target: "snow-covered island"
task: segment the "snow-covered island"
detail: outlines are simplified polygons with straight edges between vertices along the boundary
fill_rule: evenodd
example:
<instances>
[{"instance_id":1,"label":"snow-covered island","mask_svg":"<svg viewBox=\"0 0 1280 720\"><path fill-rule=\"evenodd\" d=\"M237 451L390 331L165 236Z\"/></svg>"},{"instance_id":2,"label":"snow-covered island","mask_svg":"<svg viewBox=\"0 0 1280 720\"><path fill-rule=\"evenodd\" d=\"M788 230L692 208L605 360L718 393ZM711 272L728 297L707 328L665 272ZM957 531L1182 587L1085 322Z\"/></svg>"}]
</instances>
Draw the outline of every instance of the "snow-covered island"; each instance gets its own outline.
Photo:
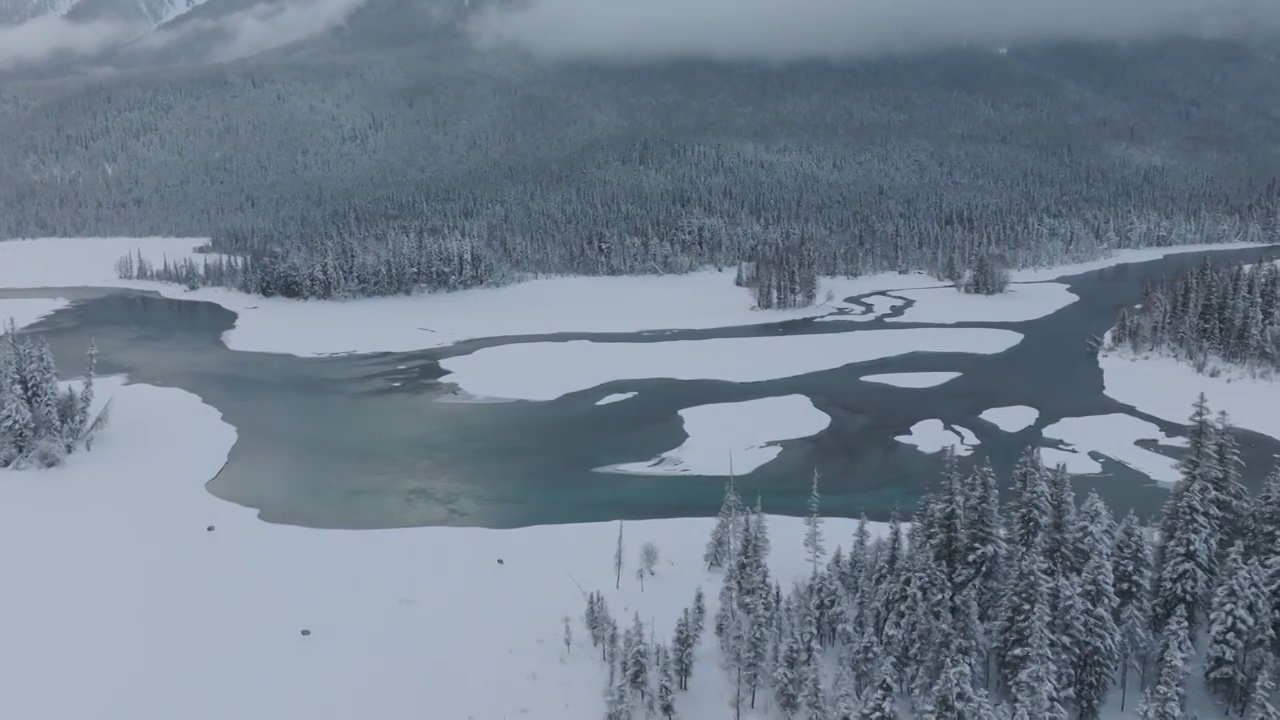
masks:
<instances>
[{"instance_id":1,"label":"snow-covered island","mask_svg":"<svg viewBox=\"0 0 1280 720\"><path fill-rule=\"evenodd\" d=\"M688 439L678 447L646 462L627 463L598 468L601 472L653 475L691 475L714 476L745 475L777 457L781 452L778 442L814 436L828 427L831 417L816 408L808 398L800 394L740 402L708 405L687 408L679 411Z\"/></svg>"}]
</instances>

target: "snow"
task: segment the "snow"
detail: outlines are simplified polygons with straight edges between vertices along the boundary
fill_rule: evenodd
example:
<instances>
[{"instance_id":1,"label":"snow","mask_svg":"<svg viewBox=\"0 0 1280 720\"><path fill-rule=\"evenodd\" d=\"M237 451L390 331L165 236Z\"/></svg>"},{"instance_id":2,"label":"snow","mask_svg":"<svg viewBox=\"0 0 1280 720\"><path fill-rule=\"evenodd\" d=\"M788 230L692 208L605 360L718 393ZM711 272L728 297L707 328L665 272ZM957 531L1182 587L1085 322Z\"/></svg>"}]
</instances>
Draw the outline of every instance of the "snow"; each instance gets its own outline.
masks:
<instances>
[{"instance_id":1,"label":"snow","mask_svg":"<svg viewBox=\"0 0 1280 720\"><path fill-rule=\"evenodd\" d=\"M894 373L869 375L861 377L861 381L891 385L903 388L927 388L941 385L961 375L957 372L915 372L913 373Z\"/></svg>"},{"instance_id":2,"label":"snow","mask_svg":"<svg viewBox=\"0 0 1280 720\"><path fill-rule=\"evenodd\" d=\"M1200 393L1204 393L1213 411L1226 411L1235 426L1280 440L1280 416L1274 409L1280 405L1280 385L1271 379L1246 377L1239 374L1214 377L1199 373L1191 365L1162 354L1149 354L1138 357L1126 351L1100 353L1099 360L1103 373L1105 395L1145 413L1166 420L1185 424L1191 414L1193 405Z\"/></svg>"},{"instance_id":3,"label":"snow","mask_svg":"<svg viewBox=\"0 0 1280 720\"><path fill-rule=\"evenodd\" d=\"M979 414L979 418L995 425L1006 432L1018 432L1034 424L1039 416L1039 412L1036 408L1021 405L991 408Z\"/></svg>"},{"instance_id":4,"label":"snow","mask_svg":"<svg viewBox=\"0 0 1280 720\"><path fill-rule=\"evenodd\" d=\"M59 298L54 299L38 298L0 298L0 324L6 323L12 319L16 327L20 329L34 323L60 309L66 307L70 304L67 300Z\"/></svg>"},{"instance_id":5,"label":"snow","mask_svg":"<svg viewBox=\"0 0 1280 720\"><path fill-rule=\"evenodd\" d=\"M968 430L959 426L947 426L939 419L930 419L918 422L911 426L908 434L895 437L898 442L914 446L920 451L927 454L937 453L948 447L953 448L956 455L962 457L971 454L979 440Z\"/></svg>"},{"instance_id":6,"label":"snow","mask_svg":"<svg viewBox=\"0 0 1280 720\"><path fill-rule=\"evenodd\" d=\"M1089 456L1096 453L1121 463L1163 484L1175 484L1179 477L1175 460L1135 445L1138 440L1153 440L1165 446L1180 446L1185 444L1185 439L1166 436L1155 424L1121 413L1063 419L1044 428L1042 432L1045 437L1062 441L1068 447L1050 453L1055 462L1065 462L1072 474L1097 474L1102 472L1102 466Z\"/></svg>"},{"instance_id":7,"label":"snow","mask_svg":"<svg viewBox=\"0 0 1280 720\"><path fill-rule=\"evenodd\" d=\"M747 474L776 458L783 449L774 443L813 436L825 430L830 423L830 417L818 409L804 395L790 395L740 402L711 404L679 410L688 439L677 448L662 454L650 461L607 466L599 471L630 474L722 476Z\"/></svg>"},{"instance_id":8,"label":"snow","mask_svg":"<svg viewBox=\"0 0 1280 720\"><path fill-rule=\"evenodd\" d=\"M1022 322L1046 316L1078 300L1066 285L1058 283L1011 284L1007 292L989 296L961 292L951 287L901 291L897 294L915 302L900 317L887 318L887 322L950 324L962 322Z\"/></svg>"},{"instance_id":9,"label":"snow","mask_svg":"<svg viewBox=\"0 0 1280 720\"><path fill-rule=\"evenodd\" d=\"M222 338L229 348L244 351L313 356L346 353L406 352L447 346L467 339L567 332L628 332L731 327L829 315L831 304L792 310L755 311L749 292L733 284L734 271L707 271L683 275L620 277L548 277L506 287L448 293L338 301L304 301L253 296L226 289L206 288L193 291L171 284L120 280L114 268L119 256L138 252L151 261L206 258L194 251L205 239L147 238L48 238L0 242L0 287L19 288L86 286L148 289L169 297L217 303L239 315L235 326ZM817 296L849 297L938 287L939 281L923 273L883 273L852 278L822 278ZM1013 272L1014 281L1038 281L1181 252L1262 246L1238 243L1122 251L1107 259L1070 266ZM953 317L959 312L944 309L960 295L952 289L933 296L944 304L920 307L913 321L932 316ZM983 320L1033 311L1002 309L996 304L966 311ZM1043 306L1032 302L1035 312L1043 312Z\"/></svg>"},{"instance_id":10,"label":"snow","mask_svg":"<svg viewBox=\"0 0 1280 720\"><path fill-rule=\"evenodd\" d=\"M203 486L222 467L235 440L236 431L191 393L103 378L98 381L99 397L114 397L114 419L90 452L73 454L65 467L50 470L0 471L0 547L7 548L0 616L6 651L0 654L0 717L119 720L416 719L594 720L602 716L605 672L580 620L584 604L580 588L603 591L615 617L625 624L635 613L656 623L657 637L669 639L675 620L700 585L707 595L709 619L716 613L719 576L707 573L701 556L714 518L626 522L622 590L615 590L612 561L618 525L609 523L535 527L505 531L444 527L375 531L319 530L263 523L248 509L216 499ZM728 688L709 627L701 643L691 689L676 699L683 718L722 717ZM785 587L807 575L800 518L769 517L775 578ZM640 546L653 541L661 552L657 572L640 591L633 573ZM823 528L829 538L851 538L855 522L828 519ZM561 643L562 617L570 616L575 640L567 657Z\"/></svg>"},{"instance_id":11,"label":"snow","mask_svg":"<svg viewBox=\"0 0 1280 720\"><path fill-rule=\"evenodd\" d=\"M617 380L663 378L682 380L717 380L746 383L791 377L913 352L964 352L986 354L1000 353L1019 343L1021 334L1006 330L974 328L958 329L930 328L802 335L788 335L642 343L577 341L520 343L483 348L471 354L442 359L440 366L449 372L440 381L457 384L461 390L475 396L540 401L550 400Z\"/></svg>"},{"instance_id":12,"label":"snow","mask_svg":"<svg viewBox=\"0 0 1280 720\"><path fill-rule=\"evenodd\" d=\"M637 392L628 392L624 393L616 393L607 395L596 402L595 405L605 405L620 402L631 398L637 395Z\"/></svg>"},{"instance_id":13,"label":"snow","mask_svg":"<svg viewBox=\"0 0 1280 720\"><path fill-rule=\"evenodd\" d=\"M1219 251L1269 247L1273 243L1261 242L1236 242L1228 243L1185 245L1118 250L1104 258L1074 264L1017 270L1010 272L1011 280L1015 282L1036 282L1052 280L1121 265L1156 260L1173 255L1210 251Z\"/></svg>"}]
</instances>

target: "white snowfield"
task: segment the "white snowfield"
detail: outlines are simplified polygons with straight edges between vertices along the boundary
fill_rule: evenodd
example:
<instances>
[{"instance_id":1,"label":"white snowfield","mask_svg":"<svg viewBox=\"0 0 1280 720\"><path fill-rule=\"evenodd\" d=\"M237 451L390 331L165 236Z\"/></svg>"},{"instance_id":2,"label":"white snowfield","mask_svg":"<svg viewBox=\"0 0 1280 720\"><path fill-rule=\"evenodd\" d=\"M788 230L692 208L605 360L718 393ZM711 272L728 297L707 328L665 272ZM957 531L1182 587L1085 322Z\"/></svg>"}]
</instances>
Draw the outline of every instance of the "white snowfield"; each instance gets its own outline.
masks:
<instances>
[{"instance_id":1,"label":"white snowfield","mask_svg":"<svg viewBox=\"0 0 1280 720\"><path fill-rule=\"evenodd\" d=\"M58 310L68 306L69 302L64 299L28 298L0 298L0 328L12 320L18 329L34 323Z\"/></svg>"},{"instance_id":2,"label":"white snowfield","mask_svg":"<svg viewBox=\"0 0 1280 720\"><path fill-rule=\"evenodd\" d=\"M637 392L627 392L625 393L617 393L606 395L595 403L596 406L611 404L627 400L637 395Z\"/></svg>"},{"instance_id":3,"label":"white snowfield","mask_svg":"<svg viewBox=\"0 0 1280 720\"><path fill-rule=\"evenodd\" d=\"M899 373L877 374L862 376L861 381L889 385L902 388L925 388L936 387L960 376L959 372L917 372L913 373Z\"/></svg>"},{"instance_id":4,"label":"white snowfield","mask_svg":"<svg viewBox=\"0 0 1280 720\"><path fill-rule=\"evenodd\" d=\"M649 461L608 466L596 469L603 472L650 475L676 475L721 476L749 474L778 456L783 449L774 443L813 436L825 430L830 425L830 416L819 410L804 395L790 395L739 402L711 404L679 410L688 439L678 447Z\"/></svg>"},{"instance_id":5,"label":"white snowfield","mask_svg":"<svg viewBox=\"0 0 1280 720\"><path fill-rule=\"evenodd\" d=\"M450 373L440 378L473 396L540 401L547 401L617 380L664 378L680 380L717 380L744 383L784 378L837 368L850 364L923 351L993 354L1005 351L1019 342L1022 334L1007 330L976 328L921 328L818 334L655 342L650 343L577 341L520 343L483 348L473 353L444 359L439 365Z\"/></svg>"},{"instance_id":6,"label":"white snowfield","mask_svg":"<svg viewBox=\"0 0 1280 720\"><path fill-rule=\"evenodd\" d=\"M979 418L995 425L1006 432L1018 432L1034 424L1039 416L1039 411L1031 406L1016 405L992 408L979 413Z\"/></svg>"},{"instance_id":7,"label":"white snowfield","mask_svg":"<svg viewBox=\"0 0 1280 720\"><path fill-rule=\"evenodd\" d=\"M938 419L931 419L918 422L911 426L907 435L895 436L896 441L916 447L919 451L928 454L940 452L946 448L951 447L957 456L962 457L969 455L979 443L977 437L966 428L956 425L948 426Z\"/></svg>"},{"instance_id":8,"label":"white snowfield","mask_svg":"<svg viewBox=\"0 0 1280 720\"><path fill-rule=\"evenodd\" d=\"M1070 292L1067 285L1056 283L1011 284L1007 292L990 296L960 292L953 287L907 290L896 294L916 302L900 316L886 319L887 322L899 322L945 324L964 322L1022 322L1046 316L1078 300L1077 296Z\"/></svg>"},{"instance_id":9,"label":"white snowfield","mask_svg":"<svg viewBox=\"0 0 1280 720\"><path fill-rule=\"evenodd\" d=\"M104 379L98 382L98 397L114 397L114 419L90 453L74 453L62 469L0 472L0 528L5 590L0 595L1 676L0 717L28 720L216 720L487 719L595 720L603 716L605 672L580 620L585 602L579 588L603 591L614 615L625 626L636 612L665 639L699 584L706 592L710 618L715 615L720 576L707 573L701 556L714 519L627 522L624 529L626 566L617 592L612 567L617 523L549 526L504 531L458 528L423 528L381 531L326 531L262 523L251 510L218 500L203 489L225 461L237 434L214 410L187 392ZM689 691L676 699L682 718L723 717L729 683L715 663L714 639L707 628ZM784 588L807 575L801 519L771 516L772 569ZM633 569L645 541L656 543L661 561L641 594ZM854 522L829 519L824 528L829 545L849 544ZM570 617L575 641L567 654L561 641L563 616Z\"/></svg>"},{"instance_id":10,"label":"white snowfield","mask_svg":"<svg viewBox=\"0 0 1280 720\"><path fill-rule=\"evenodd\" d=\"M1192 406L1201 392L1205 394L1213 411L1227 411L1233 425L1280 440L1280 413L1275 412L1280 405L1280 384L1270 379L1227 374L1215 378L1198 372L1190 365L1167 356L1154 354L1137 357L1125 350L1100 354L1099 360L1103 373L1105 394L1120 402L1161 419L1185 424L1192 412Z\"/></svg>"},{"instance_id":11,"label":"white snowfield","mask_svg":"<svg viewBox=\"0 0 1280 720\"><path fill-rule=\"evenodd\" d=\"M83 286L144 288L171 297L217 303L239 315L235 326L223 340L233 350L312 356L339 353L404 352L446 346L466 339L565 332L621 332L672 329L704 329L755 324L826 315L837 307L847 307L840 299L869 293L939 287L939 281L922 273L901 274L887 273L850 278L824 278L819 285L819 299L831 292L837 302L796 310L755 311L749 292L732 284L733 271L709 271L683 275L626 277L560 277L541 279L507 287L450 293L338 301L305 301L259 297L222 289L187 290L177 285L120 280L114 268L120 256L139 252L151 262L206 257L193 251L204 239L144 238L62 238L0 242L0 287L17 288ZM1123 250L1104 260L1068 266L1013 272L1013 281L1039 281L1183 252L1260 246L1240 244ZM956 301L959 293L951 290L938 295L944 304ZM919 304L912 310L922 314L927 310ZM973 320L995 319L978 313Z\"/></svg>"},{"instance_id":12,"label":"white snowfield","mask_svg":"<svg viewBox=\"0 0 1280 720\"><path fill-rule=\"evenodd\" d=\"M1042 456L1046 463L1053 464L1064 463L1071 474L1100 474L1104 468L1090 455L1095 453L1125 465L1165 485L1175 484L1179 478L1176 460L1135 445L1138 440L1152 440L1167 446L1185 446L1186 439L1166 436L1155 424L1124 414L1113 413L1104 415L1070 418L1065 418L1044 428L1042 433L1045 437L1062 441L1067 447L1063 449L1042 448Z\"/></svg>"}]
</instances>

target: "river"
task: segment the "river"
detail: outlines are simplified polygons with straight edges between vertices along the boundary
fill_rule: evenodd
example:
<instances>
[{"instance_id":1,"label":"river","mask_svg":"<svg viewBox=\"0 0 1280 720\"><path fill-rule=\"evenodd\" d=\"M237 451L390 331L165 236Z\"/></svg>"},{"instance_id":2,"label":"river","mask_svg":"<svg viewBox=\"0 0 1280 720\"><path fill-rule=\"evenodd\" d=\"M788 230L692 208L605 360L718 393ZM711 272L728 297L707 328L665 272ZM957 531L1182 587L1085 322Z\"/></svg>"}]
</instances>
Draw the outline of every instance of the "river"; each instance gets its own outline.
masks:
<instances>
[{"instance_id":1,"label":"river","mask_svg":"<svg viewBox=\"0 0 1280 720\"><path fill-rule=\"evenodd\" d=\"M780 457L738 481L743 494L775 513L803 514L813 468L821 471L824 514L885 519L896 507L905 517L939 469L940 459L893 440L918 420L936 418L974 430L982 443L965 463L988 457L1003 477L1027 444L1039 444L1039 428L1066 417L1125 411L1180 436L1182 428L1125 407L1103 395L1102 374L1087 342L1110 327L1118 307L1137 302L1144 279L1173 272L1201 260L1198 252L1061 278L1081 300L1051 315L1027 322L957 324L948 327L1005 327L1025 335L1016 347L996 355L920 353L761 383L655 380L619 382L640 395L621 403L595 406L609 386L543 403L458 403L438 381L440 358L492 345L535 340L593 339L650 342L677 339L862 331L880 328L932 327L928 324L815 322L811 319L716 330L607 335L585 334L486 339L432 351L312 358L230 351L219 337L235 323L235 314L214 304L170 299L142 292L86 288L0 291L0 296L68 297L76 302L28 329L47 337L64 372L77 373L91 337L98 343L101 373L127 372L133 381L188 389L221 411L240 435L226 466L207 488L221 498L257 509L265 521L318 527L378 528L432 525L521 526L534 524L709 515L719 510L723 478L638 476L595 473L594 467L648 459L685 440L677 410L696 405L803 393L832 418L830 428L814 438L787 442ZM1105 463L1105 476L1075 478L1078 496L1094 487L1116 510L1155 514L1168 491L1118 463ZM909 390L857 381L868 373L955 371L963 375L937 388ZM989 407L1026 404L1041 410L1035 427L1008 434L976 419ZM1250 486L1266 475L1280 443L1255 433L1239 431ZM1211 252L1215 261L1254 261L1272 249Z\"/></svg>"}]
</instances>

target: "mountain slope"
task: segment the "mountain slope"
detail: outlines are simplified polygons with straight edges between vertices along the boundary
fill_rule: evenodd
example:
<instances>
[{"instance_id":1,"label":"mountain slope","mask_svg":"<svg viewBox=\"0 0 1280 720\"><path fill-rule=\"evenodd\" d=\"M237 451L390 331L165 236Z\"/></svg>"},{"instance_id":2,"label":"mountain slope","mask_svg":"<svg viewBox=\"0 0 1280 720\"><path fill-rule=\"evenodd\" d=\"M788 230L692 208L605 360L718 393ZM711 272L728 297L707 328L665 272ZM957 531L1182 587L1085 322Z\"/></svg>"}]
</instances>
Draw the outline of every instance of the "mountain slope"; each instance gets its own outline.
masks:
<instances>
[{"instance_id":1,"label":"mountain slope","mask_svg":"<svg viewBox=\"0 0 1280 720\"><path fill-rule=\"evenodd\" d=\"M0 25L18 25L37 18L49 16L62 16L72 7L76 0L0 0Z\"/></svg>"},{"instance_id":2,"label":"mountain slope","mask_svg":"<svg viewBox=\"0 0 1280 720\"><path fill-rule=\"evenodd\" d=\"M205 0L77 0L64 15L69 20L83 22L109 20L138 26L149 29L154 29L190 11L205 2Z\"/></svg>"}]
</instances>

